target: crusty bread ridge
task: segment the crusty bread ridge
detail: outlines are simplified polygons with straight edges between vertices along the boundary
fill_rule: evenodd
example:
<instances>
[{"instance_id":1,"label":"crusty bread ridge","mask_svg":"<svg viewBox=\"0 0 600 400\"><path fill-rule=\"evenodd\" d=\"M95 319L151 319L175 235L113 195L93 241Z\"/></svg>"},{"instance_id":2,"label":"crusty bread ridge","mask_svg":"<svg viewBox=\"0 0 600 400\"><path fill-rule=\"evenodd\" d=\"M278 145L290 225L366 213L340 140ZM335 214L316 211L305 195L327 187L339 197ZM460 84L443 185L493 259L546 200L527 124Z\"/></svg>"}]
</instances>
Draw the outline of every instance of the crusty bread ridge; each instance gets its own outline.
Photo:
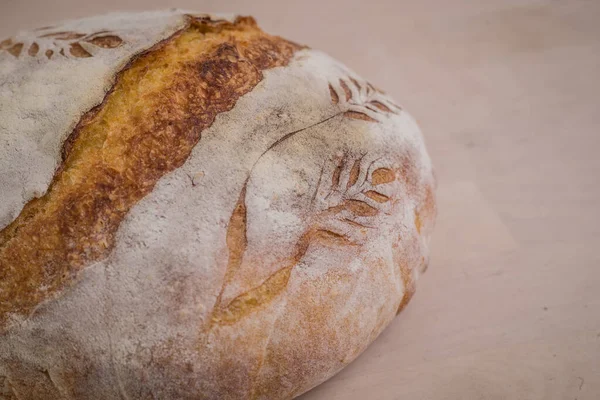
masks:
<instances>
[{"instance_id":1,"label":"crusty bread ridge","mask_svg":"<svg viewBox=\"0 0 600 400\"><path fill-rule=\"evenodd\" d=\"M115 232L131 206L149 192L160 177L182 164L200 138L202 130L213 122L216 114L231 109L238 97L251 90L262 78L261 69L285 65L298 46L262 33L251 18L239 18L232 22L190 17L188 26L133 58L115 79L115 83L100 105L83 115L73 132L67 137L62 150L62 161L45 195L28 202L18 217L0 233L0 265L3 271L11 272L0 281L0 324L11 314L29 314L34 307L72 280L78 269L105 256L113 246ZM40 253L39 248L48 249Z\"/></svg>"},{"instance_id":2,"label":"crusty bread ridge","mask_svg":"<svg viewBox=\"0 0 600 400\"><path fill-rule=\"evenodd\" d=\"M385 94L327 55L261 31L252 18L215 16L172 10L164 12L107 15L19 34L0 43L0 131L0 348L0 399L64 399L243 398L280 399L293 398L335 374L364 350L411 299L419 273L427 267L428 244L436 214L433 169L415 121Z\"/></svg>"}]
</instances>

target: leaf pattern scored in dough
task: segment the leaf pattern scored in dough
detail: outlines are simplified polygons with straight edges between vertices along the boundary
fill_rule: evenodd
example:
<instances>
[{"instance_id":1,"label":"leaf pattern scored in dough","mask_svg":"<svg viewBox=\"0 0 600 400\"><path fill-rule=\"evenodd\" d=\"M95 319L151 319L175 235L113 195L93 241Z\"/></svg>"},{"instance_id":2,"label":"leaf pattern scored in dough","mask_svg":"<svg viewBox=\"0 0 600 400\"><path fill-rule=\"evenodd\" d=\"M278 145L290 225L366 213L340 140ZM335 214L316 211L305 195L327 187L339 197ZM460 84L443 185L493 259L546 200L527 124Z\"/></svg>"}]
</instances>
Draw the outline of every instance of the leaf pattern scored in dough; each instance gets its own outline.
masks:
<instances>
[{"instance_id":1,"label":"leaf pattern scored in dough","mask_svg":"<svg viewBox=\"0 0 600 400\"><path fill-rule=\"evenodd\" d=\"M348 118L376 123L380 121L381 116L389 113L393 114L397 114L403 109L397 105L387 96L368 82L362 82L355 78L350 76L345 79L341 77L337 83L329 83L329 90L332 103L345 110L342 114Z\"/></svg>"},{"instance_id":2,"label":"leaf pattern scored in dough","mask_svg":"<svg viewBox=\"0 0 600 400\"><path fill-rule=\"evenodd\" d=\"M290 258L281 263L281 267L257 286L238 295L228 302L224 302L222 296L228 286L234 282L237 274L242 270L257 267L252 265L246 265L245 255L248 246L247 231L246 181L229 221L226 238L229 257L222 287L213 310L210 326L228 325L236 322L271 302L285 290L293 268L302 260L312 242L331 247L347 246L352 252L366 243L368 232L379 227L378 218L391 215L396 176L393 171L385 166L386 161L367 154L360 157L353 158L346 154L328 160L321 169L319 178L307 212L308 223L306 229L301 235Z\"/></svg>"},{"instance_id":3,"label":"leaf pattern scored in dough","mask_svg":"<svg viewBox=\"0 0 600 400\"><path fill-rule=\"evenodd\" d=\"M346 246L350 249L356 249L365 244L369 233L379 226L378 217L392 215L396 176L386 160L371 154L364 154L359 157L347 153L324 161L314 193L311 198L307 215L309 221L306 231L301 234L290 259L282 262L281 267L257 286L238 295L230 301L223 301L223 295L227 288L236 281L236 277L248 268L255 268L244 258L248 248L246 206L245 202L248 177L229 221L226 239L229 257L223 283L212 313L208 329L215 326L233 324L269 303L285 290L292 270L305 255L311 243L318 243L331 247ZM341 109L337 116L377 123L386 113L397 114L403 110L391 101L389 97L369 83L350 77L329 84L328 88L332 103ZM269 151L299 131L287 135L270 147Z\"/></svg>"},{"instance_id":4,"label":"leaf pattern scored in dough","mask_svg":"<svg viewBox=\"0 0 600 400\"><path fill-rule=\"evenodd\" d=\"M92 46L103 49L112 49L121 46L124 42L122 38L109 31L103 30L89 34L71 31L63 31L44 33L39 33L36 39L28 42L24 41L17 42L13 38L9 38L0 42L0 52L6 52L16 58L20 58L24 54L23 49L27 47L27 55L34 58L41 54L45 55L46 59L53 59L56 53L69 58L88 58L94 56L84 46ZM37 32L46 30L51 28L39 28Z\"/></svg>"}]
</instances>

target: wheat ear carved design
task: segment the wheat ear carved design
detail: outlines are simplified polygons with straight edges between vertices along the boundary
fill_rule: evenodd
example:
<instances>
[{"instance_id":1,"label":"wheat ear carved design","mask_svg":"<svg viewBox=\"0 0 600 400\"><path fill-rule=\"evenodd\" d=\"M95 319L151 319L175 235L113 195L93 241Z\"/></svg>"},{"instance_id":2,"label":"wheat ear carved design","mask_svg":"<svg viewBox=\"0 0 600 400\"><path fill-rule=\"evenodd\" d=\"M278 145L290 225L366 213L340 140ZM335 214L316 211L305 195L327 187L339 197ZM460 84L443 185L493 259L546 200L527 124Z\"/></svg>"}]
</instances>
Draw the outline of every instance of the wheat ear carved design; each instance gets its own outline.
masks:
<instances>
[{"instance_id":1,"label":"wheat ear carved design","mask_svg":"<svg viewBox=\"0 0 600 400\"><path fill-rule=\"evenodd\" d=\"M16 58L20 57L26 48L27 56L34 57L43 54L50 60L58 53L62 57L88 58L94 56L85 48L83 43L104 49L112 49L121 46L124 40L109 31L104 30L89 34L70 31L64 31L45 33L38 32L37 39L28 43L24 41L17 41L12 38L9 38L0 42L0 52L5 51ZM37 29L43 31L49 29L49 27Z\"/></svg>"},{"instance_id":2,"label":"wheat ear carved design","mask_svg":"<svg viewBox=\"0 0 600 400\"><path fill-rule=\"evenodd\" d=\"M389 113L398 114L402 111L401 107L393 103L383 92L367 82L362 82L352 77L340 78L337 82L329 83L329 90L332 103L337 105L344 110L344 117L372 122L379 122L382 115Z\"/></svg>"},{"instance_id":3,"label":"wheat ear carved design","mask_svg":"<svg viewBox=\"0 0 600 400\"><path fill-rule=\"evenodd\" d=\"M247 235L247 218L246 195L248 180L244 184L229 222L226 235L226 242L229 254L228 263L222 287L215 304L209 326L232 324L267 304L285 290L293 268L298 264L308 250L310 244L317 241L327 247L347 246L349 250L356 249L365 242L369 231L378 227L377 218L382 215L391 215L396 176L393 170L387 167L387 161L370 154L355 156L345 153L327 160L323 163L307 214L308 228L302 233L289 260L282 262L282 267L257 286L239 295L226 304L222 300L222 294L244 264L244 257L248 244ZM341 112L310 127L321 124L333 118L346 116L345 112ZM305 128L287 135L269 149L274 147Z\"/></svg>"}]
</instances>

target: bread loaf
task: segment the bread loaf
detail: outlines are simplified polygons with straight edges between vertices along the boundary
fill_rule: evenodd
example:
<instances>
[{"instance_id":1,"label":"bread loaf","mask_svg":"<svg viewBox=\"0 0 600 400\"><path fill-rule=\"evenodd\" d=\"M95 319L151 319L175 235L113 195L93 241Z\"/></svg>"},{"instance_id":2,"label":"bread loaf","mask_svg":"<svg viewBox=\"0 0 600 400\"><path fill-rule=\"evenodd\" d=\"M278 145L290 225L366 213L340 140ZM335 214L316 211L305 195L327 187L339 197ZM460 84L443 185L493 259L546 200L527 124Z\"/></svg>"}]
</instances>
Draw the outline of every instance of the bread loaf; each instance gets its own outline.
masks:
<instances>
[{"instance_id":1,"label":"bread loaf","mask_svg":"<svg viewBox=\"0 0 600 400\"><path fill-rule=\"evenodd\" d=\"M390 97L326 54L262 32L252 18L173 11L117 14L79 20L20 33L0 43L0 399L288 399L299 395L340 371L367 347L412 297L419 273L427 267L428 243L436 213L432 167L417 125Z\"/></svg>"}]
</instances>

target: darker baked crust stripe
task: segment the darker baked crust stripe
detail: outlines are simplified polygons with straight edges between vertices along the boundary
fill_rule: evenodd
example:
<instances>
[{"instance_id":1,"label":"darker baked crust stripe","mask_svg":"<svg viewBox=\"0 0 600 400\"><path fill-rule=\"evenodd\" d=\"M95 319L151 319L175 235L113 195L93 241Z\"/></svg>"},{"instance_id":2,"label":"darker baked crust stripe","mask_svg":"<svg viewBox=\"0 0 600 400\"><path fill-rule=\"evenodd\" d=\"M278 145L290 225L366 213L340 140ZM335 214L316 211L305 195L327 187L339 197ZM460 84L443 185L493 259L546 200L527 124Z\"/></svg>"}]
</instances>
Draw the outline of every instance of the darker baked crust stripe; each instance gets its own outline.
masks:
<instances>
[{"instance_id":1,"label":"darker baked crust stripe","mask_svg":"<svg viewBox=\"0 0 600 400\"><path fill-rule=\"evenodd\" d=\"M131 207L151 191L160 178L183 164L201 137L201 132L212 124L217 114L230 110L241 96L253 89L263 79L262 70L287 64L299 46L286 40L263 33L252 18L243 17L231 22L189 17L187 26L170 37L133 58L117 76L114 84L100 105L85 113L63 146L63 160L46 194L27 203L21 213L12 223L0 232L0 329L4 328L11 314L26 316L38 305L72 284L83 267L106 257L113 247L117 229Z\"/></svg>"}]
</instances>

